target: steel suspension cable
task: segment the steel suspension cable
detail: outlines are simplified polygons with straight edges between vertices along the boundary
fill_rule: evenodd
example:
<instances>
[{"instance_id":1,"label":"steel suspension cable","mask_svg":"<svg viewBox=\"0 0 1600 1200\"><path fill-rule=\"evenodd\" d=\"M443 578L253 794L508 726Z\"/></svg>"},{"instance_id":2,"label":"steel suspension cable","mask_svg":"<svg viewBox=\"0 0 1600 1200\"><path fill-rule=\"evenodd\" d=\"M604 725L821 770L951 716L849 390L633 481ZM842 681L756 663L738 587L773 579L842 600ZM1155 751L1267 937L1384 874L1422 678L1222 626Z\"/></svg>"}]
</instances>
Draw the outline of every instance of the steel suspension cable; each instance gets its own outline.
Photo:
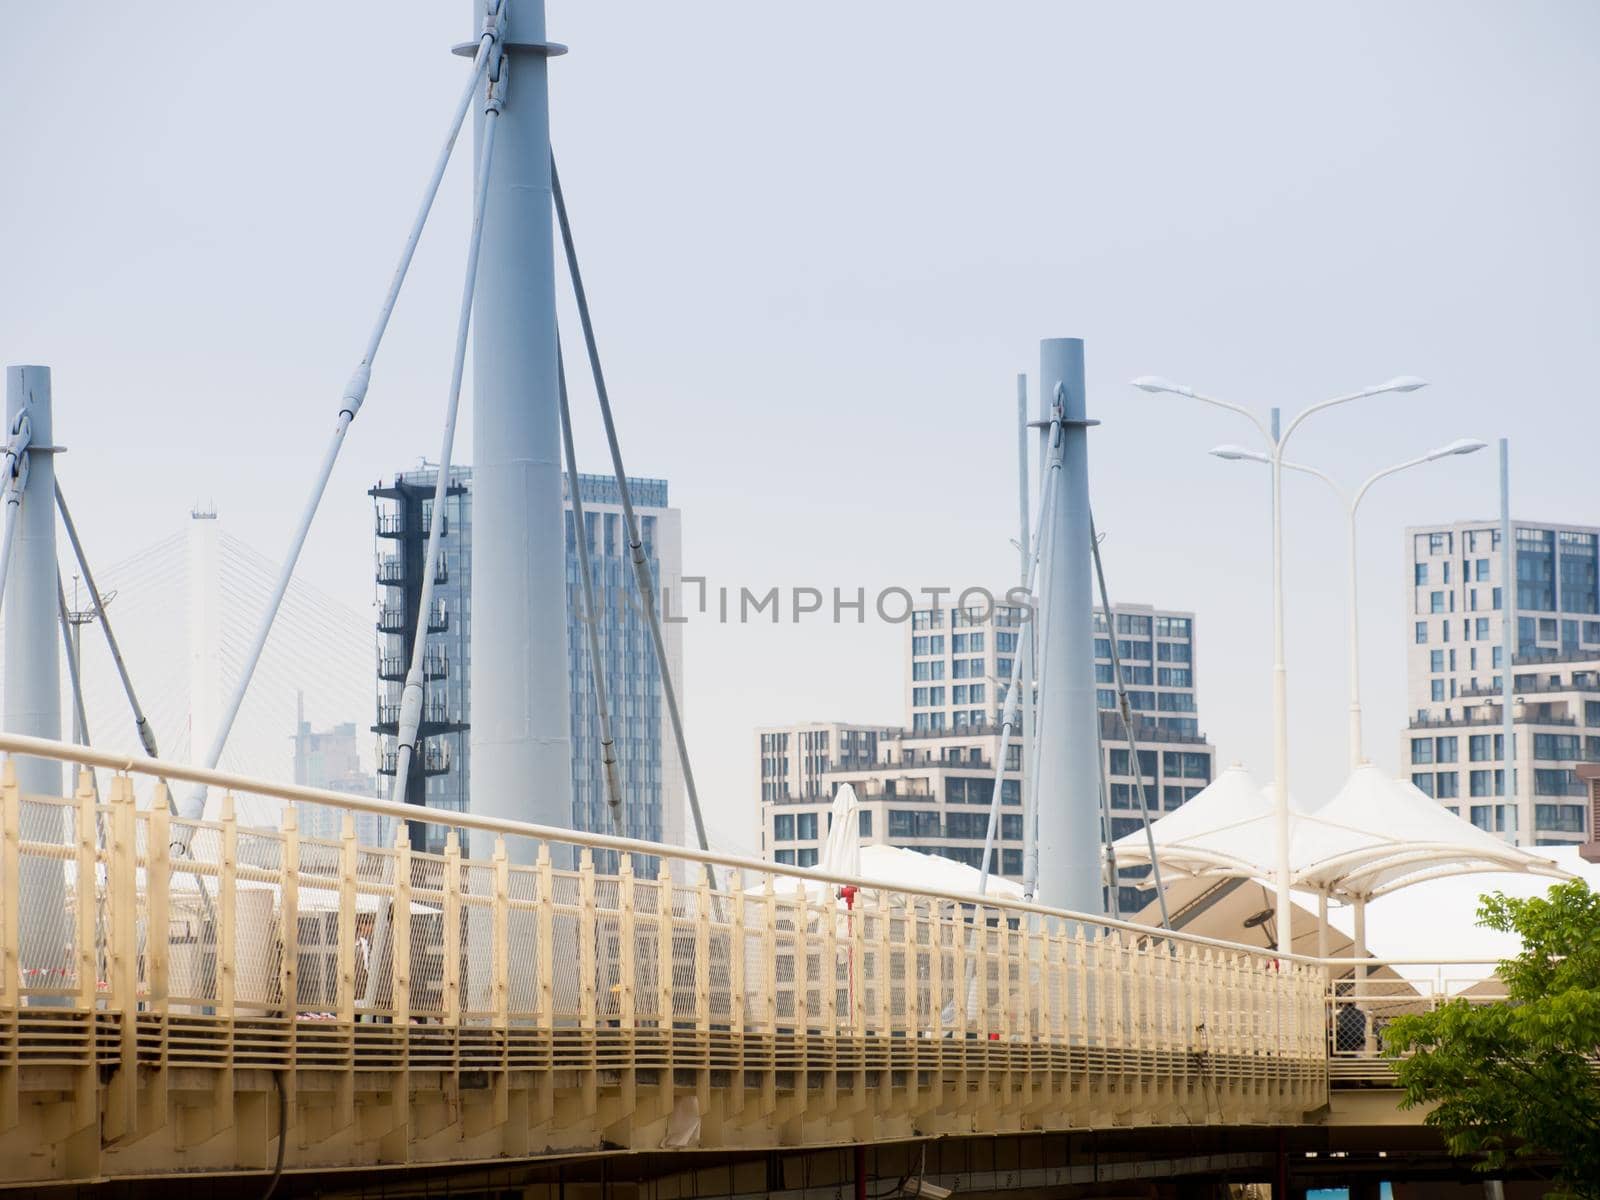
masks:
<instances>
[{"instance_id":1,"label":"steel suspension cable","mask_svg":"<svg viewBox=\"0 0 1600 1200\"><path fill-rule=\"evenodd\" d=\"M255 632L241 675L225 706L221 720L205 756L204 765L214 768L218 764L295 568L349 428L365 400L375 360L466 115L504 30L504 3L497 3L486 17L469 78L460 95L446 137L424 191L423 197L361 358L343 392L335 426L318 467L309 498L299 518L275 584ZM206 793L204 785L196 785L179 808L184 816L197 817L203 812Z\"/></svg>"},{"instance_id":2,"label":"steel suspension cable","mask_svg":"<svg viewBox=\"0 0 1600 1200\"><path fill-rule=\"evenodd\" d=\"M986 895L1001 807L1003 774L1009 738L1016 721L1020 702L1023 655L1019 652L1014 656L1012 672L1002 716L1002 725L995 767L994 783L984 845L978 895ZM1047 524L1051 524L1051 502L1061 470L1064 441L1060 436L1061 425L1059 415L1052 419L1049 431L1050 458L1041 490L1040 507L1024 586L1031 595L1044 543L1043 534Z\"/></svg>"},{"instance_id":3,"label":"steel suspension cable","mask_svg":"<svg viewBox=\"0 0 1600 1200\"><path fill-rule=\"evenodd\" d=\"M1090 516L1090 537L1093 561L1102 607L1106 614L1114 679L1118 697L1119 711L1128 742L1138 806L1141 814L1162 921L1162 927L1170 931L1170 921L1144 788L1143 776L1130 702L1127 694L1118 646L1114 615L1109 601L1097 533L1091 511ZM1114 889L1117 885L1114 877L1110 885ZM1109 826L1109 807L1106 820Z\"/></svg>"},{"instance_id":4,"label":"steel suspension cable","mask_svg":"<svg viewBox=\"0 0 1600 1200\"><path fill-rule=\"evenodd\" d=\"M588 545L588 535L576 461L564 364L558 336L557 352L558 390L563 448L571 498L576 545L583 586L584 611L580 619L587 631L599 728L603 771L612 818L618 833L624 833L621 787L618 772L598 630L599 619L595 601Z\"/></svg>"},{"instance_id":5,"label":"steel suspension cable","mask_svg":"<svg viewBox=\"0 0 1600 1200\"><path fill-rule=\"evenodd\" d=\"M140 703L106 610L62 490L58 480L55 490L55 501L76 560L85 583L134 718L135 729L147 757L160 757L154 730Z\"/></svg>"},{"instance_id":6,"label":"steel suspension cable","mask_svg":"<svg viewBox=\"0 0 1600 1200\"><path fill-rule=\"evenodd\" d=\"M655 657L662 680L664 696L685 781L686 790L699 847L709 851L704 819L685 739L683 724L656 608L654 584L641 541L599 354L587 297L582 278L568 214L553 154L551 172L553 198L568 267L625 519L636 584L649 628ZM714 891L715 876L708 864L706 873Z\"/></svg>"},{"instance_id":7,"label":"steel suspension cable","mask_svg":"<svg viewBox=\"0 0 1600 1200\"><path fill-rule=\"evenodd\" d=\"M496 131L504 94L505 65L503 57L491 76L486 95L472 219L439 460L423 568L411 659L402 692L396 739L396 767L390 800L404 801L424 706L424 663L427 645L427 632L450 483L453 448L482 240L484 218Z\"/></svg>"}]
</instances>

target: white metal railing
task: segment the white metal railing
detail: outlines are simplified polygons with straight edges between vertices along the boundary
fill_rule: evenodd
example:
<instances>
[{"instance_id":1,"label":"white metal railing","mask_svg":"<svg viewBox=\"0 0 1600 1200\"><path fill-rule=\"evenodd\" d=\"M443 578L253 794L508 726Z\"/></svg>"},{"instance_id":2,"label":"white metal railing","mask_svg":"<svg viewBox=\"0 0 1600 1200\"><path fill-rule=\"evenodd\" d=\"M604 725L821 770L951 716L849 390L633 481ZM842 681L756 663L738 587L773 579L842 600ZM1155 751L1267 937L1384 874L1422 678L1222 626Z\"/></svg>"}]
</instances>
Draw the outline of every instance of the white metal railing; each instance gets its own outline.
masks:
<instances>
[{"instance_id":1,"label":"white metal railing","mask_svg":"<svg viewBox=\"0 0 1600 1200\"><path fill-rule=\"evenodd\" d=\"M393 847L358 845L352 816L362 811L415 819L416 808L0 734L0 749L116 769L100 803L88 789L70 800L19 795L9 760L0 802L4 823L0 887L5 965L0 1008L58 1003L123 1013L186 1013L220 1017L579 1029L698 1029L750 1034L878 1039L962 1038L1320 1066L1326 1052L1323 971L1312 961L1034 905L791 871L746 858L453 813L428 813L451 830L443 854L412 851L402 828ZM221 805L216 819L189 821L168 815L164 782L137 803L133 775L204 782ZM31 913L20 883L29 871L60 870L69 902L62 913ZM295 818L299 801L345 812L339 837L307 837ZM244 826L233 814L242 797L284 804L275 828ZM463 835L493 834L493 843L462 851Z\"/></svg>"}]
</instances>

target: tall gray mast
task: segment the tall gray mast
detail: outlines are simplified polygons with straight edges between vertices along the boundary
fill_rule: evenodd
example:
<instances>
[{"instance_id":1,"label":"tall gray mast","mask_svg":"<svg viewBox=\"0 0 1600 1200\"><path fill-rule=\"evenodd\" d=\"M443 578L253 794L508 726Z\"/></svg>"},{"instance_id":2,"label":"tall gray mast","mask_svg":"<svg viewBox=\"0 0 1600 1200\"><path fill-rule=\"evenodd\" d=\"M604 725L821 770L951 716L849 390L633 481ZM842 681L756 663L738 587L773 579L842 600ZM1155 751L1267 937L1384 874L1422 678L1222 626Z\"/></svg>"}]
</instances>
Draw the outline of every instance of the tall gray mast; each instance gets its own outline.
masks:
<instances>
[{"instance_id":1,"label":"tall gray mast","mask_svg":"<svg viewBox=\"0 0 1600 1200\"><path fill-rule=\"evenodd\" d=\"M32 439L20 467L22 485L5 596L4 728L7 732L60 740L61 704L59 641L59 582L56 547L51 378L48 367L25 365L6 368L6 429L13 430L25 416ZM27 854L20 861L20 896L25 897L19 933L21 970L47 972L68 965L61 916L66 912L64 863ZM63 767L55 760L17 756L14 760L18 785L24 795L61 796ZM59 846L65 837L61 810L34 805L22 808L20 837ZM44 998L46 1004L63 1002Z\"/></svg>"},{"instance_id":2,"label":"tall gray mast","mask_svg":"<svg viewBox=\"0 0 1600 1200\"><path fill-rule=\"evenodd\" d=\"M1040 694L1036 733L1040 746L1036 787L1039 855L1051 868L1040 875L1038 903L1092 914L1103 911L1096 735L1097 716L1093 662L1090 520L1087 468L1087 427L1083 340L1048 339L1041 342L1040 419L1046 437L1059 404L1063 445L1062 467L1045 526L1050 532L1041 567L1038 641ZM1049 460L1049 445L1041 453L1041 471Z\"/></svg>"},{"instance_id":3,"label":"tall gray mast","mask_svg":"<svg viewBox=\"0 0 1600 1200\"><path fill-rule=\"evenodd\" d=\"M473 318L473 453L474 475L471 638L471 808L477 814L559 826L572 823L572 801L561 451L557 373L547 59L563 49L545 42L544 0L509 0L504 61L490 65L490 77L509 70L488 189ZM474 31L481 27L486 5L474 0ZM533 852L518 838L507 849L514 856ZM481 107L475 128L482 139Z\"/></svg>"}]
</instances>

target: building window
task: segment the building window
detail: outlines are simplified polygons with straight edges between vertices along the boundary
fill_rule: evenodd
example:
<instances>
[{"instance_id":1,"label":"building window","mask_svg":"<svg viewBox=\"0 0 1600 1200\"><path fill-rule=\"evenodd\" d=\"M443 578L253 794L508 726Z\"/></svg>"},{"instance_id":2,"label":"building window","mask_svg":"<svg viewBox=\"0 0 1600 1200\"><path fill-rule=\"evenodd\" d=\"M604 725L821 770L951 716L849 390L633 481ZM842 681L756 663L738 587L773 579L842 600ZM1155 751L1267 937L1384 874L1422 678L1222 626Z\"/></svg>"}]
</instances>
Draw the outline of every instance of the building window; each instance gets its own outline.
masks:
<instances>
[{"instance_id":1,"label":"building window","mask_svg":"<svg viewBox=\"0 0 1600 1200\"><path fill-rule=\"evenodd\" d=\"M1412 783L1431 798L1434 794L1434 778L1433 773L1413 773L1411 777Z\"/></svg>"},{"instance_id":2,"label":"building window","mask_svg":"<svg viewBox=\"0 0 1600 1200\"><path fill-rule=\"evenodd\" d=\"M774 817L774 841L794 841L794 814L782 814Z\"/></svg>"},{"instance_id":3,"label":"building window","mask_svg":"<svg viewBox=\"0 0 1600 1200\"><path fill-rule=\"evenodd\" d=\"M1442 679L1435 679L1431 681L1430 690L1431 700L1435 702L1441 702L1445 699L1444 688L1444 684Z\"/></svg>"},{"instance_id":4,"label":"building window","mask_svg":"<svg viewBox=\"0 0 1600 1200\"><path fill-rule=\"evenodd\" d=\"M1574 734L1534 733L1534 757L1539 760L1554 761L1572 761L1582 757L1580 738Z\"/></svg>"},{"instance_id":5,"label":"building window","mask_svg":"<svg viewBox=\"0 0 1600 1200\"><path fill-rule=\"evenodd\" d=\"M1415 586L1426 586L1429 581L1429 575L1428 564L1425 562L1417 562L1414 567L1414 582Z\"/></svg>"},{"instance_id":6,"label":"building window","mask_svg":"<svg viewBox=\"0 0 1600 1200\"><path fill-rule=\"evenodd\" d=\"M1535 804L1534 823L1537 830L1580 834L1584 833L1584 807L1580 805L1552 804Z\"/></svg>"},{"instance_id":7,"label":"building window","mask_svg":"<svg viewBox=\"0 0 1600 1200\"><path fill-rule=\"evenodd\" d=\"M1534 794L1541 796L1584 796L1587 790L1574 771L1565 769L1536 768L1534 772Z\"/></svg>"},{"instance_id":8,"label":"building window","mask_svg":"<svg viewBox=\"0 0 1600 1200\"><path fill-rule=\"evenodd\" d=\"M796 822L797 840L815 840L818 835L818 827L817 814L812 812L796 814Z\"/></svg>"},{"instance_id":9,"label":"building window","mask_svg":"<svg viewBox=\"0 0 1600 1200\"><path fill-rule=\"evenodd\" d=\"M1434 591L1430 593L1429 608L1430 613L1437 614L1446 612L1445 601L1445 593L1441 591Z\"/></svg>"},{"instance_id":10,"label":"building window","mask_svg":"<svg viewBox=\"0 0 1600 1200\"><path fill-rule=\"evenodd\" d=\"M1433 760L1434 739L1425 737L1413 739L1411 746L1411 762L1415 765L1431 764Z\"/></svg>"},{"instance_id":11,"label":"building window","mask_svg":"<svg viewBox=\"0 0 1600 1200\"><path fill-rule=\"evenodd\" d=\"M1444 651L1440 649L1435 649L1430 652L1430 671L1434 673L1441 673L1444 669Z\"/></svg>"},{"instance_id":12,"label":"building window","mask_svg":"<svg viewBox=\"0 0 1600 1200\"><path fill-rule=\"evenodd\" d=\"M1459 775L1454 772L1441 772L1436 775L1436 799L1453 799L1459 797Z\"/></svg>"},{"instance_id":13,"label":"building window","mask_svg":"<svg viewBox=\"0 0 1600 1200\"><path fill-rule=\"evenodd\" d=\"M871 810L861 809L858 813L858 831L861 837L866 838L871 837L873 825L873 815Z\"/></svg>"},{"instance_id":14,"label":"building window","mask_svg":"<svg viewBox=\"0 0 1600 1200\"><path fill-rule=\"evenodd\" d=\"M1427 621L1417 621L1414 627L1414 640L1416 644L1425 644L1428 640Z\"/></svg>"},{"instance_id":15,"label":"building window","mask_svg":"<svg viewBox=\"0 0 1600 1200\"><path fill-rule=\"evenodd\" d=\"M1158 662L1190 663L1192 659L1192 648L1188 642L1159 642L1156 646Z\"/></svg>"},{"instance_id":16,"label":"building window","mask_svg":"<svg viewBox=\"0 0 1600 1200\"><path fill-rule=\"evenodd\" d=\"M1001 874L1008 876L1019 876L1023 874L1023 855L1021 849L1008 848L1001 851Z\"/></svg>"},{"instance_id":17,"label":"building window","mask_svg":"<svg viewBox=\"0 0 1600 1200\"><path fill-rule=\"evenodd\" d=\"M818 850L814 848L801 848L796 853L796 865L800 867L814 867L818 861Z\"/></svg>"},{"instance_id":18,"label":"building window","mask_svg":"<svg viewBox=\"0 0 1600 1200\"><path fill-rule=\"evenodd\" d=\"M792 848L791 849L777 850L774 855L774 861L778 864L791 866L795 864L795 852Z\"/></svg>"},{"instance_id":19,"label":"building window","mask_svg":"<svg viewBox=\"0 0 1600 1200\"><path fill-rule=\"evenodd\" d=\"M1497 806L1487 805L1475 805L1470 808L1471 815L1470 819L1472 824L1479 829L1490 832L1494 832L1494 813Z\"/></svg>"},{"instance_id":20,"label":"building window","mask_svg":"<svg viewBox=\"0 0 1600 1200\"><path fill-rule=\"evenodd\" d=\"M1458 762L1458 739L1455 735L1436 738L1435 748L1436 752L1435 761L1441 764Z\"/></svg>"}]
</instances>

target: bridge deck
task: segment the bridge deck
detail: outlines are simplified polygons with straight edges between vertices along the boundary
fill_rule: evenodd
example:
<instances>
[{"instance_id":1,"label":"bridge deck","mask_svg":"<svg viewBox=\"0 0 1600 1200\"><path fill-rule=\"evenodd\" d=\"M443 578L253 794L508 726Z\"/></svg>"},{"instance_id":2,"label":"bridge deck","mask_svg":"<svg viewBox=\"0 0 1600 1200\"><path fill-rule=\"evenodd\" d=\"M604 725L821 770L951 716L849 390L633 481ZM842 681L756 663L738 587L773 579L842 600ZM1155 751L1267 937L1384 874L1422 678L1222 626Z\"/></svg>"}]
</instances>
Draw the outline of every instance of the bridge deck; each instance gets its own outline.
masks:
<instances>
[{"instance_id":1,"label":"bridge deck","mask_svg":"<svg viewBox=\"0 0 1600 1200\"><path fill-rule=\"evenodd\" d=\"M872 886L853 891L741 859L548 830L459 819L489 853L464 855L455 831L442 855L357 844L351 814L383 803L253 783L254 797L282 803L276 828L246 826L233 815L242 789L219 792L217 820L169 817L164 784L137 798L134 773L116 773L100 800L87 788L70 800L20 795L9 760L0 793L0 1157L8 1179L68 1182L170 1172L231 1172L271 1165L281 1143L287 1169L491 1161L607 1147L645 1151L669 1144L755 1148L896 1140L925 1134L1109 1128L1128 1124L1297 1124L1327 1103L1329 1073L1324 971L1314 964L1034 906ZM338 840L302 837L292 800L345 808ZM25 881L56 877L65 905L39 912ZM136 763L131 772L202 775L182 767ZM38 743L0 737L0 748L38 752Z\"/></svg>"}]
</instances>

